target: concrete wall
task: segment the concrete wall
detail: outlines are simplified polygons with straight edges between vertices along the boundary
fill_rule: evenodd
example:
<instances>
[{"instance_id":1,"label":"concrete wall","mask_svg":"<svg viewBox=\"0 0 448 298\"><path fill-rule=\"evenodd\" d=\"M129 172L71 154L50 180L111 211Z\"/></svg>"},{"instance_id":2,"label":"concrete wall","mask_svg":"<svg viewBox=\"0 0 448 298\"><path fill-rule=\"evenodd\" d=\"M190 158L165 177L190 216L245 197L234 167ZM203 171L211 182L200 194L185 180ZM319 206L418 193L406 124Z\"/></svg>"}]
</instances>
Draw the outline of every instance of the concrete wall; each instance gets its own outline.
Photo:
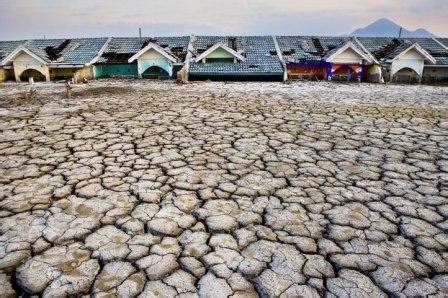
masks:
<instances>
[{"instance_id":1,"label":"concrete wall","mask_svg":"<svg viewBox=\"0 0 448 298\"><path fill-rule=\"evenodd\" d=\"M137 61L137 64L138 74L140 78L144 72L149 68L154 66L159 67L168 73L168 74L171 78L173 74L173 65L171 61L155 50L154 49L150 49L150 50L146 52L139 57Z\"/></svg>"},{"instance_id":2,"label":"concrete wall","mask_svg":"<svg viewBox=\"0 0 448 298\"><path fill-rule=\"evenodd\" d=\"M17 56L13 61L14 72L15 74L15 78L17 82L20 82L20 76L25 70L29 69L33 69L39 72L45 77L46 81L50 81L50 74L48 66L42 63L31 56L24 52L23 52Z\"/></svg>"},{"instance_id":3,"label":"concrete wall","mask_svg":"<svg viewBox=\"0 0 448 298\"><path fill-rule=\"evenodd\" d=\"M87 80L93 79L93 66L87 66L80 69L77 69L74 75L74 77L77 82L81 82L85 79L89 79Z\"/></svg>"},{"instance_id":4,"label":"concrete wall","mask_svg":"<svg viewBox=\"0 0 448 298\"><path fill-rule=\"evenodd\" d=\"M7 79L7 70L0 68L0 82L6 81Z\"/></svg>"},{"instance_id":5,"label":"concrete wall","mask_svg":"<svg viewBox=\"0 0 448 298\"><path fill-rule=\"evenodd\" d=\"M73 76L76 70L77 69L71 68L50 68L50 76L51 80L56 80L71 79Z\"/></svg>"},{"instance_id":6,"label":"concrete wall","mask_svg":"<svg viewBox=\"0 0 448 298\"><path fill-rule=\"evenodd\" d=\"M390 78L391 81L396 79L396 74L401 70L404 68L409 68L415 71L417 74L420 80L422 76L424 67L424 60L422 56L416 51L412 49L398 59L394 60L391 65Z\"/></svg>"},{"instance_id":7,"label":"concrete wall","mask_svg":"<svg viewBox=\"0 0 448 298\"><path fill-rule=\"evenodd\" d=\"M332 61L332 63L347 64L362 64L363 60L357 53L350 48L347 49L335 57Z\"/></svg>"},{"instance_id":8,"label":"concrete wall","mask_svg":"<svg viewBox=\"0 0 448 298\"><path fill-rule=\"evenodd\" d=\"M98 65L94 65L93 68L93 74L94 78L109 77L119 76L126 77L138 77L137 64L100 64Z\"/></svg>"}]
</instances>

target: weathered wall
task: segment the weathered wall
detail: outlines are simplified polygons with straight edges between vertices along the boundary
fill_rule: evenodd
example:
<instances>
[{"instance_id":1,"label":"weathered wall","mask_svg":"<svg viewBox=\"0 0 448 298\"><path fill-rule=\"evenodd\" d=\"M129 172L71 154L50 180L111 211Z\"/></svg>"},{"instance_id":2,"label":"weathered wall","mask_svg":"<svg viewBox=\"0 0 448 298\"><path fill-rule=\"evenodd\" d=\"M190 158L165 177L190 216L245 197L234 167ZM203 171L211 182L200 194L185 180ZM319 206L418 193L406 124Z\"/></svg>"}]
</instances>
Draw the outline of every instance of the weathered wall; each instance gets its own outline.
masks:
<instances>
[{"instance_id":1,"label":"weathered wall","mask_svg":"<svg viewBox=\"0 0 448 298\"><path fill-rule=\"evenodd\" d=\"M349 48L344 51L336 56L332 61L332 63L349 64L362 64L363 60L357 53L350 48Z\"/></svg>"},{"instance_id":2,"label":"weathered wall","mask_svg":"<svg viewBox=\"0 0 448 298\"><path fill-rule=\"evenodd\" d=\"M78 82L80 82L84 80L85 79L89 79L87 80L93 79L93 66L87 66L80 69L77 69L74 75L75 80Z\"/></svg>"},{"instance_id":3,"label":"weathered wall","mask_svg":"<svg viewBox=\"0 0 448 298\"><path fill-rule=\"evenodd\" d=\"M104 64L102 65L95 65L93 68L93 72L94 78L109 77L119 76L126 77L138 77L137 64Z\"/></svg>"},{"instance_id":4,"label":"weathered wall","mask_svg":"<svg viewBox=\"0 0 448 298\"><path fill-rule=\"evenodd\" d=\"M326 79L327 71L327 66L325 65L295 65L287 64L287 69L288 77L292 79L300 77L303 78L303 76L307 76L311 78L322 79L320 80Z\"/></svg>"},{"instance_id":5,"label":"weathered wall","mask_svg":"<svg viewBox=\"0 0 448 298\"><path fill-rule=\"evenodd\" d=\"M7 71L4 69L0 68L0 82L2 82L6 80L7 78Z\"/></svg>"},{"instance_id":6,"label":"weathered wall","mask_svg":"<svg viewBox=\"0 0 448 298\"><path fill-rule=\"evenodd\" d=\"M424 67L423 76L423 81L427 83L440 82L448 82L448 67L442 67L426 66Z\"/></svg>"},{"instance_id":7,"label":"weathered wall","mask_svg":"<svg viewBox=\"0 0 448 298\"><path fill-rule=\"evenodd\" d=\"M20 82L20 76L24 71L28 69L32 69L36 70L42 74L47 82L50 81L50 72L47 65L43 64L37 60L26 53L23 52L16 57L13 62L15 78L17 82Z\"/></svg>"},{"instance_id":8,"label":"weathered wall","mask_svg":"<svg viewBox=\"0 0 448 298\"><path fill-rule=\"evenodd\" d=\"M50 76L51 80L58 80L69 79L73 77L75 70L76 69L70 68L50 68Z\"/></svg>"}]
</instances>

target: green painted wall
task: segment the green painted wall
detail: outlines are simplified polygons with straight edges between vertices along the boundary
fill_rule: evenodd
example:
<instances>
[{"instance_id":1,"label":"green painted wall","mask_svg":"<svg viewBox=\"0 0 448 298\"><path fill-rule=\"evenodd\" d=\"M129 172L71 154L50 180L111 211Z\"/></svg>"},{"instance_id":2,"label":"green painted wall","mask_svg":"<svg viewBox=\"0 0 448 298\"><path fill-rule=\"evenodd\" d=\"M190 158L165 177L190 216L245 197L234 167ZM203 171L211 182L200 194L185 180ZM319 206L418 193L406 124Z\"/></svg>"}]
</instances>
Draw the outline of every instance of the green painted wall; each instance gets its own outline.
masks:
<instances>
[{"instance_id":1,"label":"green painted wall","mask_svg":"<svg viewBox=\"0 0 448 298\"><path fill-rule=\"evenodd\" d=\"M217 49L210 53L206 58L234 58L234 56L225 50L221 48L217 48Z\"/></svg>"},{"instance_id":2,"label":"green painted wall","mask_svg":"<svg viewBox=\"0 0 448 298\"><path fill-rule=\"evenodd\" d=\"M137 64L112 64L108 65L95 65L94 68L93 72L94 74L94 78L108 77L119 76L128 76L137 77L138 75Z\"/></svg>"}]
</instances>

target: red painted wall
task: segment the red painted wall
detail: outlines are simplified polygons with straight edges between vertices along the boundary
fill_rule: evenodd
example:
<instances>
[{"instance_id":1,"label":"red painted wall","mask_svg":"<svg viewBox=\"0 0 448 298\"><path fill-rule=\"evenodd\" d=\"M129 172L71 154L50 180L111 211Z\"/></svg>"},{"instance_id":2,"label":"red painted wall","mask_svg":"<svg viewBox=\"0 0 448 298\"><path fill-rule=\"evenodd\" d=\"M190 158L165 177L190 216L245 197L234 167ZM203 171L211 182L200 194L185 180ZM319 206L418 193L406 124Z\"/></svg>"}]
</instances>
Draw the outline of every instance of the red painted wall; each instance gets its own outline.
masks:
<instances>
[{"instance_id":1,"label":"red painted wall","mask_svg":"<svg viewBox=\"0 0 448 298\"><path fill-rule=\"evenodd\" d=\"M321 66L301 65L287 65L287 69L288 75L306 75L315 76L320 79L326 79L327 75L327 70L326 66Z\"/></svg>"}]
</instances>

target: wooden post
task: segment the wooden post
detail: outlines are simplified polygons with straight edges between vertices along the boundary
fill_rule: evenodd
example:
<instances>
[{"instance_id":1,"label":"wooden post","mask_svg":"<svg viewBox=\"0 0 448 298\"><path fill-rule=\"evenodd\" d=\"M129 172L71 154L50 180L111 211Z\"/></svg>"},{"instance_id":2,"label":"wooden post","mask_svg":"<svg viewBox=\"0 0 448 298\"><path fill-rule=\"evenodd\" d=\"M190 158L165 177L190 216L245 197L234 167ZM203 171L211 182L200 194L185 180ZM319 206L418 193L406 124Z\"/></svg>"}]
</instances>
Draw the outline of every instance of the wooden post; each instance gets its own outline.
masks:
<instances>
[{"instance_id":1,"label":"wooden post","mask_svg":"<svg viewBox=\"0 0 448 298\"><path fill-rule=\"evenodd\" d=\"M66 85L67 98L70 99L71 99L71 94L72 88L70 82L67 82Z\"/></svg>"}]
</instances>

